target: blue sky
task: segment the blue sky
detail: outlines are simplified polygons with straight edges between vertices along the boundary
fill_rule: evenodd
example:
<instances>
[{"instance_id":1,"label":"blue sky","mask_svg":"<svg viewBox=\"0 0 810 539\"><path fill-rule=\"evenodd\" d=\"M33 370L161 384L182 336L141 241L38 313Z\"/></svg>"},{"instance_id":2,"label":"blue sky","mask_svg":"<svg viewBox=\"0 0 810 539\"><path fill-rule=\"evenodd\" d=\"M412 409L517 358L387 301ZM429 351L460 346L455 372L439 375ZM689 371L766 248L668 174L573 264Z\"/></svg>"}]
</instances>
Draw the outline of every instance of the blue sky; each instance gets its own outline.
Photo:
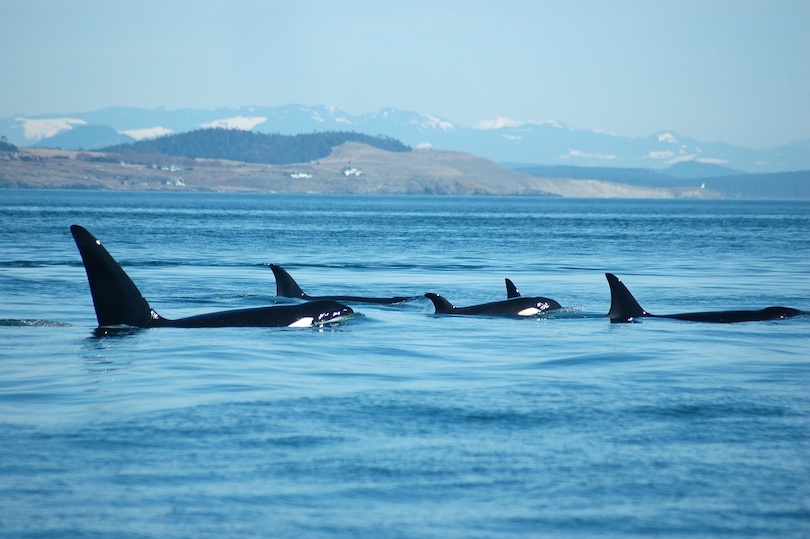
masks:
<instances>
[{"instance_id":1,"label":"blue sky","mask_svg":"<svg viewBox=\"0 0 810 539\"><path fill-rule=\"evenodd\" d=\"M645 137L663 129L708 142L721 141L752 147L772 147L810 136L810 0L489 0L264 0L193 1L177 0L0 0L0 118L21 114L85 112L111 106L215 109L233 106L328 105L356 115L391 107L430 114L467 127L500 117L523 121L556 121L577 129L593 129L625 136Z\"/></svg>"}]
</instances>

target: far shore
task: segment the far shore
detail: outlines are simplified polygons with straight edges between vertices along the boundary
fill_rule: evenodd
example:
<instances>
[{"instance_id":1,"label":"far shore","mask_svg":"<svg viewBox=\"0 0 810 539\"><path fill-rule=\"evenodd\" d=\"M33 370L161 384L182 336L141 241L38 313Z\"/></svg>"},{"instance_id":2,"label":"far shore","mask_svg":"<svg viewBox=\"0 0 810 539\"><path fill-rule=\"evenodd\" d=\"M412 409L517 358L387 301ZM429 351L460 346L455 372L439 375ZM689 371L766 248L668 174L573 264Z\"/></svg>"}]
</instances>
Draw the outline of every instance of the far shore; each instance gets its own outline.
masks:
<instances>
[{"instance_id":1,"label":"far shore","mask_svg":"<svg viewBox=\"0 0 810 539\"><path fill-rule=\"evenodd\" d=\"M585 198L649 198L653 199L692 198L710 199L721 198L720 194L707 189L649 187L586 179L542 178L516 171L471 154L437 150L416 150L405 153L383 151L359 143L348 143L336 148L330 156L316 162L291 165L270 165L206 159L175 158L167 156L142 156L138 162L123 162L119 154L112 154L20 147L19 156L0 158L0 188L51 189L90 189L132 191L185 191L417 195L510 195Z\"/></svg>"}]
</instances>

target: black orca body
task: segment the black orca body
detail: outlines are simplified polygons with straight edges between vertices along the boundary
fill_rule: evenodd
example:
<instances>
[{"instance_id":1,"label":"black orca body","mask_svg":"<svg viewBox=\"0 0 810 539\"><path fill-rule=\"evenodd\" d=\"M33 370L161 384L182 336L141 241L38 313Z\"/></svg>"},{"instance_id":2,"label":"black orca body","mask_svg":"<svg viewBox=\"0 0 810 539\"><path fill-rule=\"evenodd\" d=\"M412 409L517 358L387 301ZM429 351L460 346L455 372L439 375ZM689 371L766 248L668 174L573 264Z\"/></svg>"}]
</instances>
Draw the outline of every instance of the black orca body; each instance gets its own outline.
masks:
<instances>
[{"instance_id":1,"label":"black orca body","mask_svg":"<svg viewBox=\"0 0 810 539\"><path fill-rule=\"evenodd\" d=\"M561 305L553 299L541 297L515 297L505 300L463 307L455 307L445 298L434 293L428 293L424 295L433 302L436 314L477 315L498 315L521 316L530 316L553 310L560 309Z\"/></svg>"},{"instance_id":2,"label":"black orca body","mask_svg":"<svg viewBox=\"0 0 810 539\"><path fill-rule=\"evenodd\" d=\"M375 297L353 296L342 296L338 295L332 296L310 296L306 294L288 272L276 264L269 264L274 274L276 280L277 296L282 297L298 298L308 300L330 300L357 303L390 304L400 303L414 298L409 297Z\"/></svg>"},{"instance_id":3,"label":"black orca body","mask_svg":"<svg viewBox=\"0 0 810 539\"><path fill-rule=\"evenodd\" d=\"M334 301L323 301L285 306L272 306L225 311L172 320L164 318L151 308L131 279L95 237L81 226L73 225L71 231L83 261L91 291L99 327L128 327L141 328L164 327L186 328L239 327L302 327L321 324L351 314L353 309Z\"/></svg>"},{"instance_id":4,"label":"black orca body","mask_svg":"<svg viewBox=\"0 0 810 539\"><path fill-rule=\"evenodd\" d=\"M721 323L729 323L786 319L808 313L796 309L785 307L769 307L759 310L742 310L686 313L666 315L653 315L642 308L624 284L614 274L606 273L611 293L611 306L607 316L612 323L631 322L636 318L649 317L664 318L698 322Z\"/></svg>"}]
</instances>

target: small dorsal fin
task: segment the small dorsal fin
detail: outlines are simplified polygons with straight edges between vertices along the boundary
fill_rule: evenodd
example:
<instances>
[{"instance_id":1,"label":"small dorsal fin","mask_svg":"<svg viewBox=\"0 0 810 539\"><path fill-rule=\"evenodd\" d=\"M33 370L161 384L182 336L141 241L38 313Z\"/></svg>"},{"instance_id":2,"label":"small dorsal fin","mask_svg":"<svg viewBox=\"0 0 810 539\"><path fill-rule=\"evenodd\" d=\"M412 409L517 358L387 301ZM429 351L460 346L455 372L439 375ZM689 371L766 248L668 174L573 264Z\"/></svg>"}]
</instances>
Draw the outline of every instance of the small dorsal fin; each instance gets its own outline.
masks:
<instances>
[{"instance_id":1,"label":"small dorsal fin","mask_svg":"<svg viewBox=\"0 0 810 539\"><path fill-rule=\"evenodd\" d=\"M301 298L306 298L309 296L306 295L298 284L286 270L275 264L269 264L275 276L277 288L276 295L280 297Z\"/></svg>"},{"instance_id":2,"label":"small dorsal fin","mask_svg":"<svg viewBox=\"0 0 810 539\"><path fill-rule=\"evenodd\" d=\"M508 278L505 279L507 294L507 298L512 299L510 298L522 297L519 291L513 282Z\"/></svg>"},{"instance_id":3,"label":"small dorsal fin","mask_svg":"<svg viewBox=\"0 0 810 539\"><path fill-rule=\"evenodd\" d=\"M635 318L647 316L652 316L642 308L627 288L618 277L610 273L605 273L606 277L608 281L611 293L611 306L609 311L606 316L613 322L626 322L631 321Z\"/></svg>"},{"instance_id":4,"label":"small dorsal fin","mask_svg":"<svg viewBox=\"0 0 810 539\"><path fill-rule=\"evenodd\" d=\"M431 300L434 306L436 313L440 314L444 314L449 313L453 311L454 307L448 300L441 296L437 294L433 293L426 293L424 296Z\"/></svg>"},{"instance_id":5,"label":"small dorsal fin","mask_svg":"<svg viewBox=\"0 0 810 539\"><path fill-rule=\"evenodd\" d=\"M150 307L136 286L122 268L92 234L79 225L72 225L70 229L82 258L90 287L99 327L120 326L151 327L159 317Z\"/></svg>"}]
</instances>

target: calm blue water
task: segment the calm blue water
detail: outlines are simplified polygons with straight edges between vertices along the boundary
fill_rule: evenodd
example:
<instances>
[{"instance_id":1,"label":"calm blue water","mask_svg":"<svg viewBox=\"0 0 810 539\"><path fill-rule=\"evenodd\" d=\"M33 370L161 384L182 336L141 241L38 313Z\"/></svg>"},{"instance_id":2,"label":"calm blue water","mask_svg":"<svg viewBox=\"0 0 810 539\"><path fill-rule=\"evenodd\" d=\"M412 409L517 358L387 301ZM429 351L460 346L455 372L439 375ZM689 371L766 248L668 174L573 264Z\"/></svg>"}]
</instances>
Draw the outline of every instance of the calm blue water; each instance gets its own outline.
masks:
<instances>
[{"instance_id":1,"label":"calm blue water","mask_svg":"<svg viewBox=\"0 0 810 539\"><path fill-rule=\"evenodd\" d=\"M810 311L810 203L775 202L568 200L533 198L402 198L29 191L0 191L0 535L4 537L290 537L463 538L496 537L809 537L810 528L810 317L722 326L661 319L614 326L602 317L610 303L604 271L618 274L647 310L660 313L785 305ZM155 329L99 339L92 335L96 322L86 278L68 226L81 223L104 242L158 312L168 317L279 303L269 262L281 264L311 294L419 295L432 290L461 306L505 298L504 276L513 279L524 295L547 295L567 307L562 315L544 318L436 317L426 299L395 306L353 305L360 314L338 325L309 329Z\"/></svg>"}]
</instances>

